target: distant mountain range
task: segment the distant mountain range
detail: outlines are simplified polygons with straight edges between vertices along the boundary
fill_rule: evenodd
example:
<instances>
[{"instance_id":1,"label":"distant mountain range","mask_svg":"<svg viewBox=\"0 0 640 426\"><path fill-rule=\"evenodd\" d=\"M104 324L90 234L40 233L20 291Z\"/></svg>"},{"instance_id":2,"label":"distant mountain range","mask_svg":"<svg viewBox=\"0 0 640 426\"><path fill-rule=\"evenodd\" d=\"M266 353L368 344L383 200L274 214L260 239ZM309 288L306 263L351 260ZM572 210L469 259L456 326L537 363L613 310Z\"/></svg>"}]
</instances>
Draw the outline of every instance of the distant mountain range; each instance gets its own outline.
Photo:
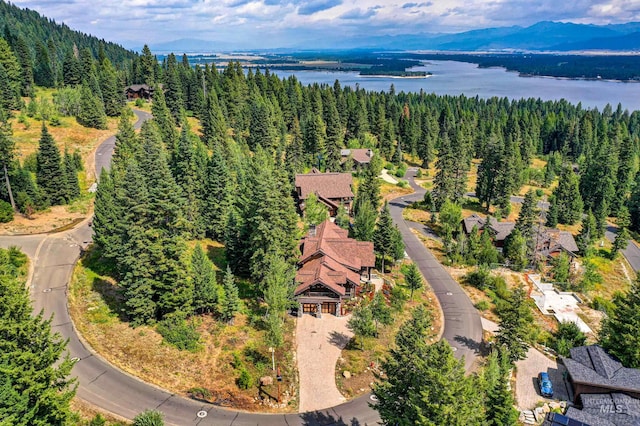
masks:
<instances>
[{"instance_id":1,"label":"distant mountain range","mask_svg":"<svg viewBox=\"0 0 640 426\"><path fill-rule=\"evenodd\" d=\"M482 29L453 34L439 34L429 33L375 36L364 36L335 39L328 37L321 40L281 47L288 50L327 49L337 50L352 49L419 50L465 51L559 51L588 50L631 51L640 51L640 22L610 25L593 25L542 21L528 27L513 26ZM229 43L194 39L183 39L175 41L149 45L153 52L205 52L229 50L234 47Z\"/></svg>"}]
</instances>

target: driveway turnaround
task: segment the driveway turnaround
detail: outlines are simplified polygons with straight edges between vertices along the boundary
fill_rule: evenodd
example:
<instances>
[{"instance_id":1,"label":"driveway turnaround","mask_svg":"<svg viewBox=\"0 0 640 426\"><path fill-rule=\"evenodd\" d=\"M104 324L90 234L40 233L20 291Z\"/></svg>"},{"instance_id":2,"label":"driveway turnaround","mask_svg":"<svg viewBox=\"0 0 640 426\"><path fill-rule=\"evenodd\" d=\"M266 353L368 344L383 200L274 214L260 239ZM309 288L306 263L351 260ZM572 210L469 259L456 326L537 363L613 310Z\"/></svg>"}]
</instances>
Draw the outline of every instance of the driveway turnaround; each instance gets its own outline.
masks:
<instances>
[{"instance_id":1,"label":"driveway turnaround","mask_svg":"<svg viewBox=\"0 0 640 426\"><path fill-rule=\"evenodd\" d=\"M299 378L299 409L301 413L323 409L344 403L346 400L337 388L335 380L335 367L342 350L354 335L347 327L348 317L337 317L326 313L320 319L309 314L305 314L297 320L296 334L297 348L297 359Z\"/></svg>"},{"instance_id":2,"label":"driveway turnaround","mask_svg":"<svg viewBox=\"0 0 640 426\"><path fill-rule=\"evenodd\" d=\"M568 401L568 391L563 378L565 368L547 357L535 348L529 348L526 359L516 362L516 387L515 392L517 405L520 410L531 410L541 401L549 402L553 400ZM554 394L554 398L546 398L541 396L537 377L540 372L547 372L552 382Z\"/></svg>"},{"instance_id":3,"label":"driveway turnaround","mask_svg":"<svg viewBox=\"0 0 640 426\"><path fill-rule=\"evenodd\" d=\"M433 290L441 305L444 315L444 328L443 337L450 343L457 358L465 357L465 370L471 371L480 353L480 348L482 340L482 327L479 313L459 284L455 281L434 256L412 232L402 215L402 210L413 202L420 200L424 197L425 189L416 184L414 178L416 169L408 169L407 174L410 184L416 192L412 194L394 199L389 204L391 215L402 235L408 255L419 268L422 274Z\"/></svg>"}]
</instances>

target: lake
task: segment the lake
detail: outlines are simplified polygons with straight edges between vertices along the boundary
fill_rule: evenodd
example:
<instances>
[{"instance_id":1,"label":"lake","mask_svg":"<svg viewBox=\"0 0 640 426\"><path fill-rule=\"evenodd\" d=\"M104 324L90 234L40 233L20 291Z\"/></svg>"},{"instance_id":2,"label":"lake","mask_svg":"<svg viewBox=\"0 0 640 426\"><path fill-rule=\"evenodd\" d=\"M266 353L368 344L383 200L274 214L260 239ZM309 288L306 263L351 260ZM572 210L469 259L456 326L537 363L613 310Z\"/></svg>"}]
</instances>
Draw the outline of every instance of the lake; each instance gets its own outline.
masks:
<instances>
[{"instance_id":1,"label":"lake","mask_svg":"<svg viewBox=\"0 0 640 426\"><path fill-rule=\"evenodd\" d=\"M597 108L601 111L608 102L615 110L619 102L628 111L640 110L640 83L632 83L598 80L574 80L545 77L520 77L517 72L509 72L502 68L480 68L475 64L451 61L427 61L423 66L415 67L410 70L431 72L433 76L426 78L403 78L360 76L357 72L313 71L296 71L270 70L279 77L287 77L294 74L302 84L323 83L332 85L337 78L342 85L354 87L358 85L362 88L373 91L388 91L392 83L397 93L402 92L418 92L422 89L427 93L434 93L438 95L464 95L468 97L507 97L511 99L538 98L545 100L559 100L563 98L574 104L581 102L584 108Z\"/></svg>"}]
</instances>

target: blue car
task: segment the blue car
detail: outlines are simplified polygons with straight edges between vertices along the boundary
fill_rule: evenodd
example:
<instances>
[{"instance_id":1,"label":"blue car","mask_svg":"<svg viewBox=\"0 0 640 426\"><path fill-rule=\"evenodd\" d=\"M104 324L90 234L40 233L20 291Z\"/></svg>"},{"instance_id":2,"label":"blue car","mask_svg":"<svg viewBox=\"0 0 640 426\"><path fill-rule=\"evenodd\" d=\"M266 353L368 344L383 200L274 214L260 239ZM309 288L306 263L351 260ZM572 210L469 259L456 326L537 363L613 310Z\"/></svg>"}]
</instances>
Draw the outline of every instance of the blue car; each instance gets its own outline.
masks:
<instances>
[{"instance_id":1,"label":"blue car","mask_svg":"<svg viewBox=\"0 0 640 426\"><path fill-rule=\"evenodd\" d=\"M541 395L545 397L549 398L553 397L553 388L549 376L547 372L540 372L538 377L538 381Z\"/></svg>"}]
</instances>

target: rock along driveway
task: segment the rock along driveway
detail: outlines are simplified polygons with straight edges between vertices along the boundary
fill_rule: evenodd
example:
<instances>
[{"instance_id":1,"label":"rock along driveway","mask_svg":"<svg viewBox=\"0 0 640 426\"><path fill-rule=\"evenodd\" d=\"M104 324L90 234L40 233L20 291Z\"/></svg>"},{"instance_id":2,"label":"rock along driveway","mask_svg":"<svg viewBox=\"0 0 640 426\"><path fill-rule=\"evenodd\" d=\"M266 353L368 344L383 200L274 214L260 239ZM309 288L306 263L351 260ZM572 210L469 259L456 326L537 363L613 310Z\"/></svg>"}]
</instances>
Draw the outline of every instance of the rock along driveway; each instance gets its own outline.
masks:
<instances>
[{"instance_id":1,"label":"rock along driveway","mask_svg":"<svg viewBox=\"0 0 640 426\"><path fill-rule=\"evenodd\" d=\"M323 314L322 318L316 318L310 314L305 314L297 320L296 336L297 344L297 361L299 374L300 396L299 409L301 413L333 407L347 401L337 388L335 380L335 367L342 350L354 334L347 327L348 317L336 317L330 314Z\"/></svg>"}]
</instances>

